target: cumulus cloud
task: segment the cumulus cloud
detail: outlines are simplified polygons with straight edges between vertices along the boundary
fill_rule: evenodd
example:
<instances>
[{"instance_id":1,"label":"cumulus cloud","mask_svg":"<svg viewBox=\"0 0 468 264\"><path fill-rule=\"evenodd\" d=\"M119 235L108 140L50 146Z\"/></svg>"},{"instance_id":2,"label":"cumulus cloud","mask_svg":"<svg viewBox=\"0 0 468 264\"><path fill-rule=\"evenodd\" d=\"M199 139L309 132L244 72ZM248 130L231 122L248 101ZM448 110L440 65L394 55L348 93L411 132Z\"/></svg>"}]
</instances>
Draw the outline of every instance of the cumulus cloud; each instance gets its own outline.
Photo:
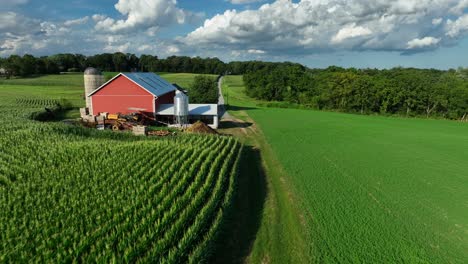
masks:
<instances>
[{"instance_id":1,"label":"cumulus cloud","mask_svg":"<svg viewBox=\"0 0 468 264\"><path fill-rule=\"evenodd\" d=\"M94 22L98 22L106 19L107 17L105 15L101 14L94 14L92 17L92 18Z\"/></svg>"},{"instance_id":2,"label":"cumulus cloud","mask_svg":"<svg viewBox=\"0 0 468 264\"><path fill-rule=\"evenodd\" d=\"M145 44L143 45L138 47L138 51L140 52L144 52L151 51L153 47L151 45Z\"/></svg>"},{"instance_id":3,"label":"cumulus cloud","mask_svg":"<svg viewBox=\"0 0 468 264\"><path fill-rule=\"evenodd\" d=\"M184 10L178 7L176 0L119 0L115 6L116 10L121 14L121 19L102 14L96 14L74 19L64 20L34 19L15 12L0 12L0 56L29 53L37 55L43 55L61 52L81 53L88 54L117 51L138 53L143 52L156 54L163 56L177 54L181 51L176 41L170 40L163 41L156 36L163 27L188 23L201 22L205 15ZM8 0L8 5L26 3L28 0ZM1 4L5 2L0 0Z\"/></svg>"},{"instance_id":4,"label":"cumulus cloud","mask_svg":"<svg viewBox=\"0 0 468 264\"><path fill-rule=\"evenodd\" d=\"M233 4L247 4L251 3L265 1L263 0L231 0L228 2L231 2Z\"/></svg>"},{"instance_id":5,"label":"cumulus cloud","mask_svg":"<svg viewBox=\"0 0 468 264\"><path fill-rule=\"evenodd\" d=\"M4 33L19 34L24 34L28 32L34 31L39 32L40 28L38 24L39 20L26 17L22 15L18 14L14 12L0 12L0 34Z\"/></svg>"},{"instance_id":6,"label":"cumulus cloud","mask_svg":"<svg viewBox=\"0 0 468 264\"><path fill-rule=\"evenodd\" d=\"M68 20L64 22L64 25L69 27L74 26L81 25L87 23L89 20L89 16L85 16L85 17L72 20Z\"/></svg>"},{"instance_id":7,"label":"cumulus cloud","mask_svg":"<svg viewBox=\"0 0 468 264\"><path fill-rule=\"evenodd\" d=\"M262 50L253 49L249 49L247 52L250 54L265 54L266 52Z\"/></svg>"},{"instance_id":8,"label":"cumulus cloud","mask_svg":"<svg viewBox=\"0 0 468 264\"><path fill-rule=\"evenodd\" d=\"M128 42L125 43L117 45L108 45L104 47L104 51L109 52L118 52L127 53L132 45Z\"/></svg>"},{"instance_id":9,"label":"cumulus cloud","mask_svg":"<svg viewBox=\"0 0 468 264\"><path fill-rule=\"evenodd\" d=\"M33 37L36 35L41 35L44 33L40 24L40 20L29 18L14 12L0 12L0 55L11 54L21 50L24 47L34 44Z\"/></svg>"},{"instance_id":10,"label":"cumulus cloud","mask_svg":"<svg viewBox=\"0 0 468 264\"><path fill-rule=\"evenodd\" d=\"M447 29L446 35L453 38L457 37L464 33L468 31L468 14L466 14L456 19L458 20L453 21L449 19L447 22L446 27L446 31Z\"/></svg>"},{"instance_id":11,"label":"cumulus cloud","mask_svg":"<svg viewBox=\"0 0 468 264\"><path fill-rule=\"evenodd\" d=\"M458 4L454 6L450 9L450 12L457 14L462 14L467 7L468 9L468 0L459 0Z\"/></svg>"},{"instance_id":12,"label":"cumulus cloud","mask_svg":"<svg viewBox=\"0 0 468 264\"><path fill-rule=\"evenodd\" d=\"M103 43L100 43L94 35L93 37L94 32L90 29L90 25L84 28L72 28L75 26L86 22L90 18L84 18L65 21L54 21L54 22L32 18L13 12L0 12L0 56L6 56L12 54L17 54L21 55L26 53L38 55L43 55L61 52L69 52L73 53L84 52L89 52L86 48L93 48L92 52L102 52Z\"/></svg>"},{"instance_id":13,"label":"cumulus cloud","mask_svg":"<svg viewBox=\"0 0 468 264\"><path fill-rule=\"evenodd\" d=\"M442 18L435 18L432 20L432 24L436 26L441 24L443 20Z\"/></svg>"},{"instance_id":14,"label":"cumulus cloud","mask_svg":"<svg viewBox=\"0 0 468 264\"><path fill-rule=\"evenodd\" d=\"M13 12L0 12L0 56L7 56L11 54L24 54L45 55L59 53L74 53L93 54L105 52L120 52L143 53L157 54L160 56L168 56L181 53L181 50L176 42L169 40L161 40L156 37L157 28L153 27L127 32L103 32L95 29L95 23L107 18L102 15L85 16L81 18L61 21L57 20L51 21L32 18Z\"/></svg>"},{"instance_id":15,"label":"cumulus cloud","mask_svg":"<svg viewBox=\"0 0 468 264\"><path fill-rule=\"evenodd\" d=\"M417 38L412 40L407 43L407 49L411 49L422 48L428 47L436 45L440 42L441 39L439 38L429 37L425 37L420 39Z\"/></svg>"},{"instance_id":16,"label":"cumulus cloud","mask_svg":"<svg viewBox=\"0 0 468 264\"><path fill-rule=\"evenodd\" d=\"M211 49L216 47L220 49L230 48L234 50L262 50L270 54L276 54L299 55L324 52L332 52L338 50L356 50L393 51L406 52L410 46L413 51L426 51L428 46L439 46L445 43L453 43L453 39L468 30L468 15L460 15L468 5L468 0L397 0L393 1L379 0L302 0L298 1L284 0L278 0L272 3L262 5L259 9L242 11L234 10L228 10L205 21L203 25L179 40L190 46L205 47ZM428 41L427 34L433 36L429 44L425 45L415 40ZM457 18L444 24L444 19Z\"/></svg>"},{"instance_id":17,"label":"cumulus cloud","mask_svg":"<svg viewBox=\"0 0 468 264\"><path fill-rule=\"evenodd\" d=\"M89 54L115 51L156 54L162 57L176 54L208 56L218 56L226 60L260 58L270 60L279 60L338 51L395 51L408 54L433 50L446 45L453 45L468 34L468 0L279 0L263 5L257 9L241 11L237 10L226 10L204 21L198 20L203 16L180 8L175 0L118 0L115 6L120 15L116 17L102 14L96 14L69 20L53 20L32 18L13 12L0 12L0 56L16 53L20 54L29 53L40 55L62 52L68 52ZM164 40L159 37L162 28L196 22L200 23L198 28L182 36ZM228 0L233 3L245 4L251 0ZM20 3L26 0L12 0L7 3Z\"/></svg>"},{"instance_id":18,"label":"cumulus cloud","mask_svg":"<svg viewBox=\"0 0 468 264\"><path fill-rule=\"evenodd\" d=\"M58 25L51 22L44 21L46 22L40 22L41 32L42 33L47 37L55 36L62 37L71 31L70 29L63 26Z\"/></svg>"},{"instance_id":19,"label":"cumulus cloud","mask_svg":"<svg viewBox=\"0 0 468 264\"><path fill-rule=\"evenodd\" d=\"M146 0L119 0L115 6L116 10L127 18L118 20L101 15L94 15L93 18L97 23L95 28L100 31L117 32L124 32L134 30L163 27L174 24L182 24L195 18L200 15L185 11L177 7L177 0L154 0L150 1Z\"/></svg>"},{"instance_id":20,"label":"cumulus cloud","mask_svg":"<svg viewBox=\"0 0 468 264\"><path fill-rule=\"evenodd\" d=\"M340 43L347 39L352 38L370 35L373 33L370 29L360 26L356 26L355 22L352 24L347 26L339 30L336 35L331 39L332 43Z\"/></svg>"}]
</instances>

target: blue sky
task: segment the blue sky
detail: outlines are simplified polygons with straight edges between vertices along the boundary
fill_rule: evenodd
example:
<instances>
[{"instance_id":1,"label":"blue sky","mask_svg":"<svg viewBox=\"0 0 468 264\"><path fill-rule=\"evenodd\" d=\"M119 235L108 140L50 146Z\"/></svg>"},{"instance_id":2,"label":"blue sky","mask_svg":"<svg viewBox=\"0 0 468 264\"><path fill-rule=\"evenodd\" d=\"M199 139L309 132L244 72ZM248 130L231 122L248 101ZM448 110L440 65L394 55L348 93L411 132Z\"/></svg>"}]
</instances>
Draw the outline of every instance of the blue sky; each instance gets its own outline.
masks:
<instances>
[{"instance_id":1,"label":"blue sky","mask_svg":"<svg viewBox=\"0 0 468 264\"><path fill-rule=\"evenodd\" d=\"M326 67L332 65L362 68L366 67L387 68L398 66L442 69L468 66L468 0L294 0L178 0L73 0L69 1L47 0L0 0L0 56L19 54L47 55L62 52L81 53L87 55L105 52L126 52L140 54L153 54L162 57L177 55L218 57L225 61L240 60L295 61L311 67Z\"/></svg>"}]
</instances>

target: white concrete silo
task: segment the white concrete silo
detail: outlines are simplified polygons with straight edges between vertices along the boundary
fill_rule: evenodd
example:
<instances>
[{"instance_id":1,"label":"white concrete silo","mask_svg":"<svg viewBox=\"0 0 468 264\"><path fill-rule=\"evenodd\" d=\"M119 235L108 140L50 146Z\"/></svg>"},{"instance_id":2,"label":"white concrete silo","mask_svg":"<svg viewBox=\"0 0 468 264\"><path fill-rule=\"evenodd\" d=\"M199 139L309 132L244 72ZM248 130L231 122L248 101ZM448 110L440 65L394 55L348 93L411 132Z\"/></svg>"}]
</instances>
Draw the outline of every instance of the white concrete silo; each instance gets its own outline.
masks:
<instances>
[{"instance_id":1,"label":"white concrete silo","mask_svg":"<svg viewBox=\"0 0 468 264\"><path fill-rule=\"evenodd\" d=\"M92 115L93 112L91 100L91 97L88 97L88 95L101 86L105 81L104 77L101 72L97 69L90 67L85 70L84 75L85 96L86 98L86 106L89 110L89 113Z\"/></svg>"}]
</instances>

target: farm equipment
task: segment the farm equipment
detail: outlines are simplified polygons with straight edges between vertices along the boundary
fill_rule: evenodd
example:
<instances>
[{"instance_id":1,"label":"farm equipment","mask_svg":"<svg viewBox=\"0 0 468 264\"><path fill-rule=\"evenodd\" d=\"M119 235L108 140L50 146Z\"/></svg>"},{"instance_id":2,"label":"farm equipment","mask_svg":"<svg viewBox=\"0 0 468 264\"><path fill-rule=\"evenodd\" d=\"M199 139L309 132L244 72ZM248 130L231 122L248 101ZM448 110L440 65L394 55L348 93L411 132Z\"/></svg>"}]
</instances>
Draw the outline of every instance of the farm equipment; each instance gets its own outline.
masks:
<instances>
[{"instance_id":1,"label":"farm equipment","mask_svg":"<svg viewBox=\"0 0 468 264\"><path fill-rule=\"evenodd\" d=\"M133 126L137 124L128 121L127 119L118 117L120 118L116 119L108 119L104 121L105 125L110 125L113 131L126 130L132 129Z\"/></svg>"},{"instance_id":2,"label":"farm equipment","mask_svg":"<svg viewBox=\"0 0 468 264\"><path fill-rule=\"evenodd\" d=\"M133 127L140 125L145 126L150 125L155 123L156 121L154 117L142 111L137 112L126 115L118 114L109 114L105 116L98 116L98 125L103 125L110 128L115 131L124 130L132 130Z\"/></svg>"},{"instance_id":3,"label":"farm equipment","mask_svg":"<svg viewBox=\"0 0 468 264\"><path fill-rule=\"evenodd\" d=\"M145 125L150 125L155 123L156 121L155 117L148 114L148 113L141 111L139 111L135 113L134 112L133 117L137 119L134 119L140 123L140 124Z\"/></svg>"},{"instance_id":4,"label":"farm equipment","mask_svg":"<svg viewBox=\"0 0 468 264\"><path fill-rule=\"evenodd\" d=\"M118 120L119 119L119 115L117 114L109 114L107 117L108 120Z\"/></svg>"}]
</instances>

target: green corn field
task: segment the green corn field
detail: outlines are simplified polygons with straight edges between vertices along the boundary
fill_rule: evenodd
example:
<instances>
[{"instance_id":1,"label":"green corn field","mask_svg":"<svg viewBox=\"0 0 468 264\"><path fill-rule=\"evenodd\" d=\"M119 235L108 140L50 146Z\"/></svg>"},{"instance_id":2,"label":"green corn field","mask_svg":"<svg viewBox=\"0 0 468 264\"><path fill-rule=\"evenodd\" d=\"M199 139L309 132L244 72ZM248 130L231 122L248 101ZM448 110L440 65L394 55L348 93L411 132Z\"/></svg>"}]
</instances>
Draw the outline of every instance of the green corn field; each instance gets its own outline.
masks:
<instances>
[{"instance_id":1,"label":"green corn field","mask_svg":"<svg viewBox=\"0 0 468 264\"><path fill-rule=\"evenodd\" d=\"M45 107L56 105L59 100L38 98L15 98L10 96L0 101L0 231L0 262L101 262L146 262L174 263L189 262L198 263L208 257L234 193L235 179L241 146L233 137L182 135L165 139L139 138L126 133L116 133L100 131L57 123L43 123L29 119L30 113L40 111Z\"/></svg>"}]
</instances>

